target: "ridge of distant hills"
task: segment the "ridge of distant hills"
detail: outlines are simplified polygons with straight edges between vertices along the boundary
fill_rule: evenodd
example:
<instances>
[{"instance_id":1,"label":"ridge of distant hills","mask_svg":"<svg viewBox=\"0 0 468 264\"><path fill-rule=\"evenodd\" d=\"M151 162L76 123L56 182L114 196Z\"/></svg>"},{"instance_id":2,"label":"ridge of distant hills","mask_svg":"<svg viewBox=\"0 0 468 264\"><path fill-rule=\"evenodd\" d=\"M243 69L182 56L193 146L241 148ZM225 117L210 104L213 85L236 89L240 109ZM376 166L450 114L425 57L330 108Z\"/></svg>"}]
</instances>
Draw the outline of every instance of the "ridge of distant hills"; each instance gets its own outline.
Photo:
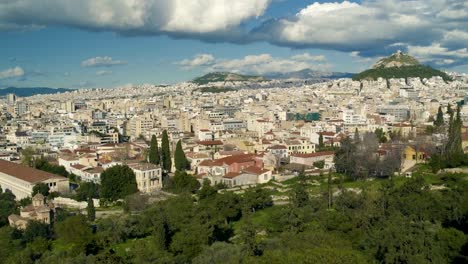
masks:
<instances>
[{"instance_id":1,"label":"ridge of distant hills","mask_svg":"<svg viewBox=\"0 0 468 264\"><path fill-rule=\"evenodd\" d=\"M26 97L35 95L48 94L53 94L67 92L74 91L75 89L60 88L38 87L8 87L6 88L1 88L0 91L0 96L4 96L12 93L18 96L22 97Z\"/></svg>"},{"instance_id":2,"label":"ridge of distant hills","mask_svg":"<svg viewBox=\"0 0 468 264\"><path fill-rule=\"evenodd\" d=\"M267 80L264 77L260 76L248 75L244 75L235 73L223 72L212 72L214 73L209 73L197 78L195 78L192 82L200 85L207 84L213 82L217 82L238 81L258 81L256 82L265 81Z\"/></svg>"},{"instance_id":3,"label":"ridge of distant hills","mask_svg":"<svg viewBox=\"0 0 468 264\"><path fill-rule=\"evenodd\" d=\"M355 73L330 72L326 72L316 71L309 69L303 69L303 70L284 73L272 73L266 74L262 76L252 75L246 75L234 73L226 72L215 72L209 73L197 78L193 79L192 82L197 84L202 85L214 82L241 81L246 81L259 82L266 81L270 79L330 79L347 78L351 78Z\"/></svg>"},{"instance_id":4,"label":"ridge of distant hills","mask_svg":"<svg viewBox=\"0 0 468 264\"><path fill-rule=\"evenodd\" d=\"M304 69L302 70L297 71L282 73L274 73L266 74L265 77L271 79L327 79L333 79L346 78L350 78L354 76L354 73L340 72L329 72L317 71L309 69Z\"/></svg>"},{"instance_id":5,"label":"ridge of distant hills","mask_svg":"<svg viewBox=\"0 0 468 264\"><path fill-rule=\"evenodd\" d=\"M430 78L434 76L440 76L446 81L450 81L452 78L443 72L428 66L420 64L418 60L411 56L398 51L390 56L377 61L372 68L364 71L353 76L353 80L376 80L380 78L388 79L393 78L409 78L413 77L426 78Z\"/></svg>"}]
</instances>

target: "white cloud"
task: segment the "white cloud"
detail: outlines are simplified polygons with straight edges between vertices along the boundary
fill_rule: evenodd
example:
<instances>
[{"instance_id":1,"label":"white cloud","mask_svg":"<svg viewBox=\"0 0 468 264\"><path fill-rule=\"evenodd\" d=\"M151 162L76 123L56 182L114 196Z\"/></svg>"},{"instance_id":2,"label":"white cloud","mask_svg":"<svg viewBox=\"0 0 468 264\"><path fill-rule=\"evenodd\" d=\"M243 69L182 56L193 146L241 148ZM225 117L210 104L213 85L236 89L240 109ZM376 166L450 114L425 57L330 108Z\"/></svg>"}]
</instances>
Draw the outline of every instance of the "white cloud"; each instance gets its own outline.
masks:
<instances>
[{"instance_id":1,"label":"white cloud","mask_svg":"<svg viewBox=\"0 0 468 264\"><path fill-rule=\"evenodd\" d=\"M101 76L108 75L112 74L112 71L104 70L100 70L102 71L97 71L96 74L97 76Z\"/></svg>"},{"instance_id":2,"label":"white cloud","mask_svg":"<svg viewBox=\"0 0 468 264\"><path fill-rule=\"evenodd\" d=\"M200 63L193 63L196 59L181 61L186 63L182 64L180 61L176 64L182 65L184 69L186 64L192 67L200 66L204 67L206 71L211 71L234 72L248 74L282 73L303 70L303 69L328 70L329 66L326 62L325 56L319 55L314 56L307 53L295 55L287 58L274 57L270 54L249 55L239 59L217 59L212 56L204 56L210 59L204 60L196 60ZM202 58L203 56L198 55L194 58ZM206 61L209 63L202 63Z\"/></svg>"},{"instance_id":3,"label":"white cloud","mask_svg":"<svg viewBox=\"0 0 468 264\"><path fill-rule=\"evenodd\" d=\"M455 50L449 50L448 48L442 47L439 43L435 43L430 46L408 46L408 52L413 55L419 58L423 61L429 61L434 58L441 57L451 58L456 59L468 59L468 48L466 48Z\"/></svg>"},{"instance_id":4,"label":"white cloud","mask_svg":"<svg viewBox=\"0 0 468 264\"><path fill-rule=\"evenodd\" d=\"M209 54L198 54L191 59L185 59L181 61L176 63L177 64L185 68L189 68L188 69L200 66L204 66L211 65L215 62L215 59L213 55Z\"/></svg>"},{"instance_id":5,"label":"white cloud","mask_svg":"<svg viewBox=\"0 0 468 264\"><path fill-rule=\"evenodd\" d=\"M53 25L58 24L100 30L110 30L120 32L132 31L146 34L151 33L207 33L227 30L236 27L248 19L261 16L268 6L271 0L198 0L194 1L180 0L89 0L74 1L54 0L44 1L30 0L20 1L0 1L0 24L17 25L25 26L30 25Z\"/></svg>"},{"instance_id":6,"label":"white cloud","mask_svg":"<svg viewBox=\"0 0 468 264\"><path fill-rule=\"evenodd\" d=\"M98 57L90 58L81 62L81 65L84 67L108 67L118 65L122 65L127 63L128 62L117 60L115 60L111 57L106 56L104 57Z\"/></svg>"},{"instance_id":7,"label":"white cloud","mask_svg":"<svg viewBox=\"0 0 468 264\"><path fill-rule=\"evenodd\" d=\"M350 3L348 0L340 3L336 2L332 3L314 3L301 10L294 18L281 19L271 25L269 29L277 34L276 39L271 40L281 44L302 46L306 45L324 47L329 46L344 50L356 47L369 47L377 44L394 42L414 31L428 26L427 22L416 14L397 12L388 14L386 9L375 2L371 1L367 4Z\"/></svg>"},{"instance_id":8,"label":"white cloud","mask_svg":"<svg viewBox=\"0 0 468 264\"><path fill-rule=\"evenodd\" d=\"M308 53L305 53L301 54L295 55L291 57L293 60L304 61L318 61L318 62L322 61L326 61L326 57L324 55L320 55L314 56Z\"/></svg>"},{"instance_id":9,"label":"white cloud","mask_svg":"<svg viewBox=\"0 0 468 264\"><path fill-rule=\"evenodd\" d=\"M19 77L23 76L25 74L24 70L20 67L16 66L16 67L4 70L5 71L0 71L0 79L4 79L8 78Z\"/></svg>"}]
</instances>

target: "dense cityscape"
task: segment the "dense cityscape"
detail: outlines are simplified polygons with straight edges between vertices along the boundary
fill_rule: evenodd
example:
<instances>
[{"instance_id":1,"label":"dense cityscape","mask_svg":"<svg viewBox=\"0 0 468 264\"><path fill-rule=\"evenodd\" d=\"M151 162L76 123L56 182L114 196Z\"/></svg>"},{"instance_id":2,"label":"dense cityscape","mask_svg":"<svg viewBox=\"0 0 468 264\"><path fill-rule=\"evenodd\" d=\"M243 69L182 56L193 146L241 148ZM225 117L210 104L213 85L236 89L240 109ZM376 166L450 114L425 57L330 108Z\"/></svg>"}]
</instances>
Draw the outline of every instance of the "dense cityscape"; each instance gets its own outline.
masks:
<instances>
[{"instance_id":1,"label":"dense cityscape","mask_svg":"<svg viewBox=\"0 0 468 264\"><path fill-rule=\"evenodd\" d=\"M184 71L196 71L188 78L167 83L145 80L130 84L112 82L88 85L72 85L59 89L29 85L30 79L46 76L39 72L17 67L0 72L0 229L0 263L468 263L468 73L463 72L467 50L465 41L454 52L440 46L427 54L416 48L412 38L400 35L379 55L366 56L370 43L345 55L366 62L365 67L333 73L321 63L336 55L313 56L308 53L292 55L287 59L264 54L227 61L200 52L193 58L172 63ZM112 7L86 4L104 12L95 26L93 18L81 18L58 2L53 7L77 16L75 21L38 19L30 0L22 5L0 3L0 33L13 43L18 34L44 34L56 24L78 27L65 34L80 34L74 31L110 30L127 36L108 37L117 43L126 38L161 38L149 28L134 28L134 21L116 21L112 27L100 28L109 18L103 14ZM193 38L210 47L247 47L254 44L239 43L236 33L220 42L210 40L221 34L217 28L212 35L196 37L209 27L198 17L199 28L188 34L191 24L179 22L192 5L188 3L168 24L160 29L177 43ZM314 3L298 12L295 18L280 18L291 34L298 33L290 23L298 23L304 30L307 15L329 18L331 12L347 12L353 9L366 8L365 14L384 12L385 4L345 1L341 3ZM97 70L93 78L115 75L110 69L127 66L128 62L107 57L96 57L81 61L80 68ZM299 45L260 38L271 46L345 52L346 48L324 48L311 40ZM445 1L441 0L437 16L450 16L456 7L466 14L468 6L461 2L442 11ZM220 1L221 8L228 6L243 14L253 3L238 6ZM269 21L248 33L252 35L276 26L277 21ZM30 14L31 24L3 15L10 11L19 16ZM263 9L240 19L241 23L273 11ZM464 22L444 22L455 32ZM287 5L258 0L257 6ZM452 65L450 70L442 70L440 65ZM23 63L21 59L9 59L14 64ZM328 29L330 33L340 37L340 32ZM369 42L381 41L378 35ZM39 28L19 30L33 25ZM311 62L324 68L315 69ZM162 10L164 5L152 3ZM199 72L194 67L206 67ZM260 57L263 62L252 62Z\"/></svg>"}]
</instances>

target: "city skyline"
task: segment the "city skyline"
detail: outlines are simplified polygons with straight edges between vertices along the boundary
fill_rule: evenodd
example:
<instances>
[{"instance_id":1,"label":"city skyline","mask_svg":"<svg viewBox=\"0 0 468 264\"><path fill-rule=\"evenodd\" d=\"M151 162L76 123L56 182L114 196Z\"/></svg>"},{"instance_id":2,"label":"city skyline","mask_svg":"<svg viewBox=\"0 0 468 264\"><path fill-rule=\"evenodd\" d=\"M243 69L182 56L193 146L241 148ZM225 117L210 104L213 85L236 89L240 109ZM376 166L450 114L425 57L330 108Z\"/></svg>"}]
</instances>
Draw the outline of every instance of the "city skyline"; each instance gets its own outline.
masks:
<instances>
[{"instance_id":1,"label":"city skyline","mask_svg":"<svg viewBox=\"0 0 468 264\"><path fill-rule=\"evenodd\" d=\"M114 87L127 84L160 83L175 83L189 80L210 71L223 71L262 75L267 73L295 71L307 68L321 71L358 72L367 68L380 58L399 50L410 53L422 62L443 70L463 72L468 72L467 27L467 3L463 1L346 1L342 2L318 1L272 1L264 0L227 2L206 0L187 3L180 1L121 1L82 1L79 5L55 1L39 4L34 1L10 2L0 3L0 37L2 41L0 68L0 87L15 86L21 87L42 86L71 88ZM51 17L50 10L56 14Z\"/></svg>"}]
</instances>

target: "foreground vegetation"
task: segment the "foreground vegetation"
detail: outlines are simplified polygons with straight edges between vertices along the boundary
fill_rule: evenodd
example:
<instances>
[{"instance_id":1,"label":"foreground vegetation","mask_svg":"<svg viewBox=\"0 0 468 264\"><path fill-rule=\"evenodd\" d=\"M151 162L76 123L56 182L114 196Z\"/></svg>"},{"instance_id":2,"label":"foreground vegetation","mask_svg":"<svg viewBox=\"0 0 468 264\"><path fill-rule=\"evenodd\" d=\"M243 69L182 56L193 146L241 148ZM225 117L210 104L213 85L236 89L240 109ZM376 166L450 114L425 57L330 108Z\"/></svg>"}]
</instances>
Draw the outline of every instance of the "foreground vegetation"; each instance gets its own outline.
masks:
<instances>
[{"instance_id":1,"label":"foreground vegetation","mask_svg":"<svg viewBox=\"0 0 468 264\"><path fill-rule=\"evenodd\" d=\"M34 222L23 232L11 228L5 225L0 229L0 258L3 263L217 263L461 263L468 261L467 251L468 247L468 174L433 174L427 165L415 171L413 179L395 177L391 180L356 180L337 174L315 177L302 175L281 185L287 189L288 203L274 206L270 195L276 193L270 187L273 183L250 189L241 194L218 190L206 183L197 191L192 188L179 188L179 195L117 217L100 219L92 222L84 216L61 213L55 224L51 227ZM11 212L15 210L11 202L1 203ZM11 201L10 194L0 196Z\"/></svg>"}]
</instances>

